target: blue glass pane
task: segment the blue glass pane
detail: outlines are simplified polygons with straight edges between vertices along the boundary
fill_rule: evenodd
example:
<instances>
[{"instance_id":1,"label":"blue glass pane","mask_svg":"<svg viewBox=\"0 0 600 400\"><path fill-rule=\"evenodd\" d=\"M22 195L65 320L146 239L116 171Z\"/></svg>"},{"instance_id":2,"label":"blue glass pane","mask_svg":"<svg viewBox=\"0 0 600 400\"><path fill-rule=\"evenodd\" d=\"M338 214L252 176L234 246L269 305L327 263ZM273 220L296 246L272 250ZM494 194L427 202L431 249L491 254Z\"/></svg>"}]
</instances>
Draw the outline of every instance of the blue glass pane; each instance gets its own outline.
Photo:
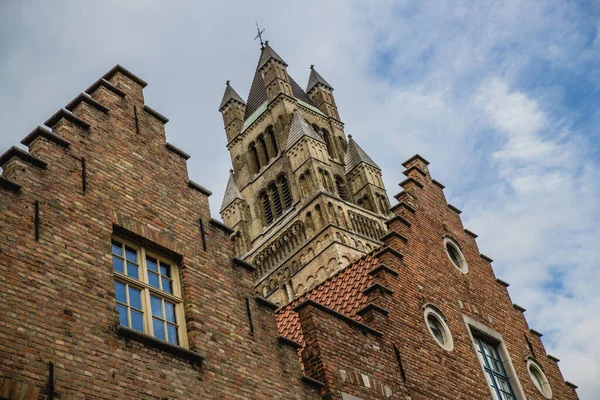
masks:
<instances>
[{"instance_id":1,"label":"blue glass pane","mask_svg":"<svg viewBox=\"0 0 600 400\"><path fill-rule=\"evenodd\" d=\"M153 318L153 320L154 336L162 340L165 340L165 336L164 325L163 321Z\"/></svg>"},{"instance_id":2,"label":"blue glass pane","mask_svg":"<svg viewBox=\"0 0 600 400\"><path fill-rule=\"evenodd\" d=\"M169 342L176 345L178 344L177 329L175 326L171 325L168 324L167 326L168 342Z\"/></svg>"},{"instance_id":3,"label":"blue glass pane","mask_svg":"<svg viewBox=\"0 0 600 400\"><path fill-rule=\"evenodd\" d=\"M132 310L131 309L132 328L141 332L143 332L143 320L142 313Z\"/></svg>"},{"instance_id":4,"label":"blue glass pane","mask_svg":"<svg viewBox=\"0 0 600 400\"><path fill-rule=\"evenodd\" d=\"M122 244L118 242L114 241L112 243L112 253L117 255L122 256Z\"/></svg>"},{"instance_id":5,"label":"blue glass pane","mask_svg":"<svg viewBox=\"0 0 600 400\"><path fill-rule=\"evenodd\" d=\"M129 298L130 302L129 304L130 306L141 310L142 309L141 300L141 291L130 286L129 289Z\"/></svg>"},{"instance_id":6,"label":"blue glass pane","mask_svg":"<svg viewBox=\"0 0 600 400\"><path fill-rule=\"evenodd\" d=\"M113 255L113 266L115 270L119 272L124 273L123 260Z\"/></svg>"},{"instance_id":7,"label":"blue glass pane","mask_svg":"<svg viewBox=\"0 0 600 400\"><path fill-rule=\"evenodd\" d=\"M159 275L152 272L148 272L148 274L149 284L154 287L159 288Z\"/></svg>"},{"instance_id":8,"label":"blue glass pane","mask_svg":"<svg viewBox=\"0 0 600 400\"><path fill-rule=\"evenodd\" d=\"M126 259L137 263L137 252L136 250L129 247L126 247Z\"/></svg>"},{"instance_id":9,"label":"blue glass pane","mask_svg":"<svg viewBox=\"0 0 600 400\"><path fill-rule=\"evenodd\" d=\"M147 256L146 262L147 260L147 266L148 270L155 271L153 272L158 272L158 268L156 260L152 258L148 257Z\"/></svg>"},{"instance_id":10,"label":"blue glass pane","mask_svg":"<svg viewBox=\"0 0 600 400\"><path fill-rule=\"evenodd\" d=\"M128 326L127 308L121 305L117 304L117 309L119 313L119 324L123 326Z\"/></svg>"},{"instance_id":11,"label":"blue glass pane","mask_svg":"<svg viewBox=\"0 0 600 400\"><path fill-rule=\"evenodd\" d=\"M139 267L136 265L128 262L127 265L127 275L133 278L138 279L139 279Z\"/></svg>"},{"instance_id":12,"label":"blue glass pane","mask_svg":"<svg viewBox=\"0 0 600 400\"><path fill-rule=\"evenodd\" d=\"M122 282L115 281L115 296L117 301L122 303L127 304L126 297L126 291L125 293L126 288L125 284L121 283Z\"/></svg>"},{"instance_id":13,"label":"blue glass pane","mask_svg":"<svg viewBox=\"0 0 600 400\"><path fill-rule=\"evenodd\" d=\"M170 266L167 264L161 263L160 270L161 270L160 274L169 277L171 276L170 271Z\"/></svg>"},{"instance_id":14,"label":"blue glass pane","mask_svg":"<svg viewBox=\"0 0 600 400\"><path fill-rule=\"evenodd\" d=\"M163 317L162 308L162 299L152 296L151 297L151 307L153 316L156 316L161 318Z\"/></svg>"},{"instance_id":15,"label":"blue glass pane","mask_svg":"<svg viewBox=\"0 0 600 400\"><path fill-rule=\"evenodd\" d=\"M161 276L162 284L162 289L167 292L170 293L172 293L172 286L171 281L168 280L168 278L162 277Z\"/></svg>"},{"instance_id":16,"label":"blue glass pane","mask_svg":"<svg viewBox=\"0 0 600 400\"><path fill-rule=\"evenodd\" d=\"M167 321L175 323L176 322L175 317L175 308L173 304L165 301L164 306L165 304L165 318Z\"/></svg>"}]
</instances>

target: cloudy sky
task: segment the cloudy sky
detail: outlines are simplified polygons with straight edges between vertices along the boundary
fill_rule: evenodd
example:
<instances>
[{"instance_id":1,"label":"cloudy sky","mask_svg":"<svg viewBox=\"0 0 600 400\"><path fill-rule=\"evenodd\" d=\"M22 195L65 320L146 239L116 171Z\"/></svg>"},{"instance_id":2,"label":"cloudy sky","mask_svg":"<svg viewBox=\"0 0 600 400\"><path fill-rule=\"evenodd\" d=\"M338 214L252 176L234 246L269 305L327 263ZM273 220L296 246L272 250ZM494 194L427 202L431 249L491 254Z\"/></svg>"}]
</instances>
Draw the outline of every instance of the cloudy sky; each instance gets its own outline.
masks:
<instances>
[{"instance_id":1,"label":"cloudy sky","mask_svg":"<svg viewBox=\"0 0 600 400\"><path fill-rule=\"evenodd\" d=\"M548 352L560 358L565 378L579 385L581 399L595 399L600 391L600 267L600 153L600 5L591 1L486 1L357 1L339 0L294 2L230 1L176 2L132 1L0 1L0 152L15 144L118 62L150 83L145 90L146 103L171 119L166 129L169 141L193 155L188 163L191 179L213 190L212 213L217 217L230 163L218 108L227 78L243 97L248 93L259 52L254 23L257 18L271 44L289 65L288 72L303 86L307 80L311 63L335 88L336 99L347 130L382 168L390 196L399 190L403 160L417 152L429 160L433 176L446 185L447 200L462 210L465 226L479 234L480 250L494 259L496 275L511 283L512 300L528 309L526 315L531 327L542 332Z\"/></svg>"}]
</instances>

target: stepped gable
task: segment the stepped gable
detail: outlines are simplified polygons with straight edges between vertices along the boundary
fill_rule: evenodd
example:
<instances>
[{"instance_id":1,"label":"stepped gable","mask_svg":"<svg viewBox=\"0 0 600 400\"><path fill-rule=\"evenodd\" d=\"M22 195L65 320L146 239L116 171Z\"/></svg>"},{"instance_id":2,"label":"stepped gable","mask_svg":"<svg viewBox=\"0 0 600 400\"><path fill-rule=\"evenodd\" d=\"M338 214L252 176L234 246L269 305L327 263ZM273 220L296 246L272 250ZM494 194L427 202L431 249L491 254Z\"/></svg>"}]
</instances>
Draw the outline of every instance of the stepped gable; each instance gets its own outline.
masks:
<instances>
[{"instance_id":1,"label":"stepped gable","mask_svg":"<svg viewBox=\"0 0 600 400\"><path fill-rule=\"evenodd\" d=\"M357 321L362 321L362 317L356 313L367 304L368 298L362 291L374 283L373 277L367 273L381 263L379 259L369 255L365 255L331 277L277 311L277 323L280 335L299 343L303 343L303 335L297 313L293 309L299 304L307 300L312 300L330 308Z\"/></svg>"},{"instance_id":2,"label":"stepped gable","mask_svg":"<svg viewBox=\"0 0 600 400\"><path fill-rule=\"evenodd\" d=\"M268 100L266 89L264 85L264 80L260 69L269 58L274 58L287 65L268 44L262 49L259 59L251 87L248 97L246 110L244 118L246 121L262 104ZM310 98L291 76L289 76L291 86L294 97L308 104L316 106Z\"/></svg>"}]
</instances>

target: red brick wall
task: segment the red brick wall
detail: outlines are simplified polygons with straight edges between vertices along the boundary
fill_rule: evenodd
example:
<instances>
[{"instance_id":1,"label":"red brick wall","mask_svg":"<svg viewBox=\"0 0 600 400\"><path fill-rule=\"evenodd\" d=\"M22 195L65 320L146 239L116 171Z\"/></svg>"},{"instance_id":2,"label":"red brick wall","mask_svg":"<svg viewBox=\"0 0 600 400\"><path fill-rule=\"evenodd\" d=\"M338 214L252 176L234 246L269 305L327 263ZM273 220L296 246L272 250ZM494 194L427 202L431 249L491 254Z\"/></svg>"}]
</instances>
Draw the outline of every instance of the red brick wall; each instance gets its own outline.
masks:
<instances>
[{"instance_id":1,"label":"red brick wall","mask_svg":"<svg viewBox=\"0 0 600 400\"><path fill-rule=\"evenodd\" d=\"M316 392L300 381L301 373L294 348L279 345L273 311L254 302L251 272L231 264L232 249L228 233L211 224L207 196L189 187L185 159L166 148L163 122L144 110L142 86L119 72L108 79L125 93L124 98L100 86L91 96L110 109L105 113L85 103L78 104L73 113L92 126L85 130L63 118L53 129L54 133L70 142L68 150L39 137L30 146L30 153L48 163L45 170L14 158L5 164L3 176L23 186L17 194L0 187L0 398L48 398L49 361L55 364L56 398L149 399L195 398L226 399L317 399ZM124 338L117 333L118 317L115 309L114 282L110 242L114 225L180 255L182 259L180 267L189 349L205 356L202 365L193 365L177 356L138 341ZM40 202L39 242L34 239L34 201ZM255 332L250 332L245 299L250 296ZM82 156L87 160L87 191L82 191ZM204 221L208 251L203 251L199 219ZM140 133L135 132L134 105L138 110Z\"/></svg>"}]
</instances>

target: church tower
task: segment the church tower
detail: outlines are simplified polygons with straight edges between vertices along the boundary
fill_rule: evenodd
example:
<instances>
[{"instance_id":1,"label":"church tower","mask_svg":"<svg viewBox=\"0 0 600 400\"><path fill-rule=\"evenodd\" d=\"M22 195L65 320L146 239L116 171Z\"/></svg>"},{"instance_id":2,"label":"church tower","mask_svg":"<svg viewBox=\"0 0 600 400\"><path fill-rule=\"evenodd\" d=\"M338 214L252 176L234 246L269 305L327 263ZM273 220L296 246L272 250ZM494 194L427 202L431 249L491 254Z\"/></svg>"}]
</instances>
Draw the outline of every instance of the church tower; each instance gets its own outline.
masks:
<instances>
[{"instance_id":1,"label":"church tower","mask_svg":"<svg viewBox=\"0 0 600 400\"><path fill-rule=\"evenodd\" d=\"M235 256L256 266L255 281L257 292L274 303L285 304L348 265L352 261L382 244L380 239L387 231L385 222L389 215L389 203L379 167L350 136L346 137L333 94L333 88L312 66L306 91L301 88L287 72L287 64L267 42L262 48L248 98L245 102L228 82L219 110L222 114L233 168L231 172L220 212L225 223L233 229Z\"/></svg>"}]
</instances>

